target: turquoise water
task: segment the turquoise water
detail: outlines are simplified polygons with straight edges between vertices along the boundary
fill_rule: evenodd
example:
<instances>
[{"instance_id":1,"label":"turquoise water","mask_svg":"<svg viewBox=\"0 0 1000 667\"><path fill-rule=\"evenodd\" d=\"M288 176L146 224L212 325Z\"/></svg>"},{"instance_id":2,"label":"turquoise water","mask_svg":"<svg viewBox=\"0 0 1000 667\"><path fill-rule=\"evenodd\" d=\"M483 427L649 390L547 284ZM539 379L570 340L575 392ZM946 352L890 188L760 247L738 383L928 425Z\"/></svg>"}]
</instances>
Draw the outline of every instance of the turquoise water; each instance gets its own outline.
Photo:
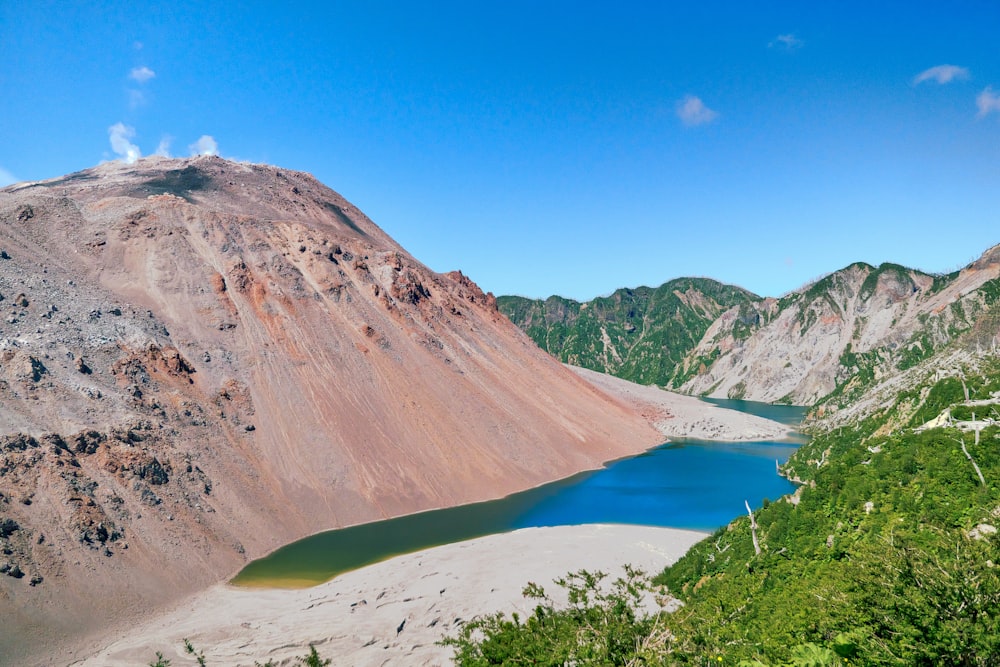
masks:
<instances>
[{"instance_id":1,"label":"turquoise water","mask_svg":"<svg viewBox=\"0 0 1000 667\"><path fill-rule=\"evenodd\" d=\"M399 554L519 528L592 523L622 523L713 530L745 511L744 500L757 507L766 499L775 499L794 490L794 485L776 474L776 461L783 463L798 446L798 442L729 443L688 439L677 439L640 455L612 462L600 470L592 471L497 500L427 512L321 533L288 545L248 565L232 582L247 585L311 585L325 581L338 574ZM711 402L795 425L801 421L805 409L745 402L715 400Z\"/></svg>"}]
</instances>

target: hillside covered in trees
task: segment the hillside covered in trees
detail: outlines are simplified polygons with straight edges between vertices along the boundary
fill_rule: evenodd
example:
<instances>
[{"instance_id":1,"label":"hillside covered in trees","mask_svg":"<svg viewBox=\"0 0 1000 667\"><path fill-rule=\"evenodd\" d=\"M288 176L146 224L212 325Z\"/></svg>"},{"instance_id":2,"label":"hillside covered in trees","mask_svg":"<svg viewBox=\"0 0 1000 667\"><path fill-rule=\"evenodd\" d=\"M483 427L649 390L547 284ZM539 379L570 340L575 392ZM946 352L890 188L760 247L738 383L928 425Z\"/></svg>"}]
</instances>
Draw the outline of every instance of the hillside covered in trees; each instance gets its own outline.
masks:
<instances>
[{"instance_id":1,"label":"hillside covered in trees","mask_svg":"<svg viewBox=\"0 0 1000 667\"><path fill-rule=\"evenodd\" d=\"M801 485L795 495L768 502L750 516L739 517L693 548L684 558L652 579L637 573L608 587L598 573L574 572L561 582L569 591L570 606L555 605L541 587L531 584L524 591L539 602L529 619L496 615L478 619L452 640L458 665L545 664L676 665L994 665L1000 658L1000 535L1000 360L992 354L974 351L980 341L966 335L961 343L891 382L893 396L846 423L812 418L813 439L794 454L782 471ZM651 613L641 602L649 590L678 597L684 605L672 614Z\"/></svg>"}]
</instances>

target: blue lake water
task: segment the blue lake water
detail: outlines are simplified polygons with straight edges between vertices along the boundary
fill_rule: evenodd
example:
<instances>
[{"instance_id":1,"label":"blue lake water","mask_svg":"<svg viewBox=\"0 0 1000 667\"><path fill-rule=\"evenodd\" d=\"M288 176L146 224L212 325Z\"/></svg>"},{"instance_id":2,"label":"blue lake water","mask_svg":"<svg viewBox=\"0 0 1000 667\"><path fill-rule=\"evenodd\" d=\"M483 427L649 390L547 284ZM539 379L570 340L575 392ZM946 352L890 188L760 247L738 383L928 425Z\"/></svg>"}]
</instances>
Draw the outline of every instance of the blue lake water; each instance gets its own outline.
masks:
<instances>
[{"instance_id":1,"label":"blue lake water","mask_svg":"<svg viewBox=\"0 0 1000 667\"><path fill-rule=\"evenodd\" d=\"M744 500L755 506L793 491L795 486L777 474L776 462L784 463L801 441L735 443L689 439L676 439L640 455L611 462L606 467L496 500L421 513L320 533L286 546L248 565L232 582L236 584L289 586L317 584L338 574L399 554L519 528L592 523L626 523L713 531L745 511ZM794 425L801 423L805 408L713 399L713 403Z\"/></svg>"}]
</instances>

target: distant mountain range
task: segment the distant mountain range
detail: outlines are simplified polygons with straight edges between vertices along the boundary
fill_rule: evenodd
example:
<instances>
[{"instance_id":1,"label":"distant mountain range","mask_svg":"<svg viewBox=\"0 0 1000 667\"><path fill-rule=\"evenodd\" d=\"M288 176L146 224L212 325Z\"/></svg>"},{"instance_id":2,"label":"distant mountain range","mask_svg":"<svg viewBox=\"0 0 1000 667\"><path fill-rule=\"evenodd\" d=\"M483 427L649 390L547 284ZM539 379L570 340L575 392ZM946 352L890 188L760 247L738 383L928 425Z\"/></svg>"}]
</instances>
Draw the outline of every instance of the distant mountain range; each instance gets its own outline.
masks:
<instances>
[{"instance_id":1,"label":"distant mountain range","mask_svg":"<svg viewBox=\"0 0 1000 667\"><path fill-rule=\"evenodd\" d=\"M610 296L582 303L554 296L542 301L503 295L497 299L499 308L540 346L561 361L646 384L654 384L691 394L806 405L857 398L874 380L912 367L964 333L978 333L978 345L997 346L997 301L1000 297L1000 246L994 246L967 267L948 275L931 275L894 264L870 265L858 262L777 299L759 297L740 288L701 278L680 278L655 288L619 289Z\"/></svg>"}]
</instances>

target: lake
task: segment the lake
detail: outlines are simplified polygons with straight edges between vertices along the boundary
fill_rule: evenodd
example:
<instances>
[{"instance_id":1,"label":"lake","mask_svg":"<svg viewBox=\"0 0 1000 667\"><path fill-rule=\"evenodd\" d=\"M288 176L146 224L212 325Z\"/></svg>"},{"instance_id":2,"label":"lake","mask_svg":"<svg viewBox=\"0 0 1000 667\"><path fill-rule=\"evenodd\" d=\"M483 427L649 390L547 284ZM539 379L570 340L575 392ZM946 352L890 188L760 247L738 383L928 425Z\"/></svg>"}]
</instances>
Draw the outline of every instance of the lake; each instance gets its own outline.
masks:
<instances>
[{"instance_id":1,"label":"lake","mask_svg":"<svg viewBox=\"0 0 1000 667\"><path fill-rule=\"evenodd\" d=\"M307 586L321 583L341 573L404 553L520 528L593 523L639 524L712 531L745 511L744 500L758 508L765 498L774 499L793 491L795 486L777 474L775 461L784 463L802 441L726 442L685 439L675 439L640 455L615 461L601 468L496 500L425 512L319 533L282 547L266 557L249 563L232 581L235 585L262 586ZM712 398L712 403L769 418L793 426L802 422L806 408Z\"/></svg>"}]
</instances>

